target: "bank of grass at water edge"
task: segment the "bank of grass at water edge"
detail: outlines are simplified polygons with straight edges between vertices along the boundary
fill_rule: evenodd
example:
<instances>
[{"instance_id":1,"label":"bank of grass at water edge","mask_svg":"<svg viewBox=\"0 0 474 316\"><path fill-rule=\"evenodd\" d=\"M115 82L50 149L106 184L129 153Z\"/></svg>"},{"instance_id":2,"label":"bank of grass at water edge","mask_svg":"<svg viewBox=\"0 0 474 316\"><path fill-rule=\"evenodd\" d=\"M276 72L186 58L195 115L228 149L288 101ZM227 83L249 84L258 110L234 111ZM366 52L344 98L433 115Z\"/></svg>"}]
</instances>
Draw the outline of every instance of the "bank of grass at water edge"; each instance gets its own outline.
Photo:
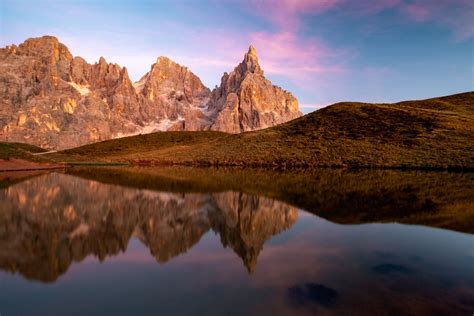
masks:
<instances>
[{"instance_id":1,"label":"bank of grass at water edge","mask_svg":"<svg viewBox=\"0 0 474 316\"><path fill-rule=\"evenodd\" d=\"M40 147L23 143L14 143L0 142L0 160L6 160L14 158L21 159L38 162L46 162L50 160L43 156L34 155L36 154L48 151Z\"/></svg>"}]
</instances>

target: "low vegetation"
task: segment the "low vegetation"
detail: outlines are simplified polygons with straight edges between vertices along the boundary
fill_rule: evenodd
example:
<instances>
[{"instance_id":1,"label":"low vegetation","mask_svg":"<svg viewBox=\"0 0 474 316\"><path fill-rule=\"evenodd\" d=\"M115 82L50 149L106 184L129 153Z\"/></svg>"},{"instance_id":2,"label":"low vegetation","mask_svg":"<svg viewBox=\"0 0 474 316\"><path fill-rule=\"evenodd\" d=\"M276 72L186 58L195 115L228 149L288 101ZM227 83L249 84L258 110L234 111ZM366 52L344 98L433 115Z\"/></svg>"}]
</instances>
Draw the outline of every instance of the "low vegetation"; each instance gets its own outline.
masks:
<instances>
[{"instance_id":1,"label":"low vegetation","mask_svg":"<svg viewBox=\"0 0 474 316\"><path fill-rule=\"evenodd\" d=\"M35 154L46 152L46 150L42 148L32 145L21 143L10 143L0 142L0 160L7 160L13 158L42 162L49 160L41 156L35 156Z\"/></svg>"},{"instance_id":2,"label":"low vegetation","mask_svg":"<svg viewBox=\"0 0 474 316\"><path fill-rule=\"evenodd\" d=\"M281 125L258 131L233 135L216 132L162 132L123 138L88 145L48 155L48 157L57 161L84 161L125 162L136 165L155 165L178 164L182 165L251 166L288 168L301 167L326 167L331 166L361 168L415 168L438 169L474 169L474 91L461 94L418 101L410 101L393 104L373 104L346 102L336 104Z\"/></svg>"}]
</instances>

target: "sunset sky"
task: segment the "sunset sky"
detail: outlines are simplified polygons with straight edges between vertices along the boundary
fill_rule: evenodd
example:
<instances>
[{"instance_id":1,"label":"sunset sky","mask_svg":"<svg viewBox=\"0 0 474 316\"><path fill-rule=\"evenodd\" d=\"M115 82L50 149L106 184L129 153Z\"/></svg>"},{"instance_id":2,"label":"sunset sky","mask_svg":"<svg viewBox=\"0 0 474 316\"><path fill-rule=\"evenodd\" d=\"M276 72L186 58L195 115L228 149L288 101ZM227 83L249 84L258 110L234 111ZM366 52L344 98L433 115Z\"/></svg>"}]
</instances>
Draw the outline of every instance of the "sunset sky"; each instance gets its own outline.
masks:
<instances>
[{"instance_id":1,"label":"sunset sky","mask_svg":"<svg viewBox=\"0 0 474 316\"><path fill-rule=\"evenodd\" d=\"M82 56L90 63L97 61L102 54L108 61L127 67L132 80L137 80L147 72L158 56L164 55L183 65L187 66L211 88L218 84L224 71L230 72L242 59L250 44L254 45L258 51L261 65L268 79L294 93L299 100L303 112L307 113L320 106L344 100L378 102L385 102L432 97L473 90L474 52L474 0L294 0L202 1L20 1L0 0L0 46L20 43L32 36L55 35L68 47L74 56Z\"/></svg>"}]
</instances>

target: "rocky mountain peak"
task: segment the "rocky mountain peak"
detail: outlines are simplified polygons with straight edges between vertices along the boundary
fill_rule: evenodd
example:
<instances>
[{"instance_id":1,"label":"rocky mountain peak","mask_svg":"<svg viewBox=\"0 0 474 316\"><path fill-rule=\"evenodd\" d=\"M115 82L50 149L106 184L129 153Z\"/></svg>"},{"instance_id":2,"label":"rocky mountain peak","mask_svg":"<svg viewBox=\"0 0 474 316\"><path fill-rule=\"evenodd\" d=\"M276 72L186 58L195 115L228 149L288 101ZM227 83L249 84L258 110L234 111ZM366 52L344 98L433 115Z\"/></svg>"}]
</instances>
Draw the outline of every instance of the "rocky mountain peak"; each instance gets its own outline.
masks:
<instances>
[{"instance_id":1,"label":"rocky mountain peak","mask_svg":"<svg viewBox=\"0 0 474 316\"><path fill-rule=\"evenodd\" d=\"M177 97L179 102L184 97L188 102L192 103L195 96L210 93L209 89L205 87L199 78L186 67L182 66L168 58L163 56L157 58L156 63L152 65L149 73L143 78L140 81L144 83L144 88L141 90L148 99L153 101L157 94L166 95L167 99Z\"/></svg>"},{"instance_id":2,"label":"rocky mountain peak","mask_svg":"<svg viewBox=\"0 0 474 316\"><path fill-rule=\"evenodd\" d=\"M248 50L247 55L249 55L257 57L257 52L256 48L252 45L250 45Z\"/></svg>"},{"instance_id":3,"label":"rocky mountain peak","mask_svg":"<svg viewBox=\"0 0 474 316\"><path fill-rule=\"evenodd\" d=\"M0 90L3 94L0 98L0 141L12 141L28 143L51 149L64 149L121 136L169 130L214 130L236 133L269 127L300 116L297 100L291 94L273 85L265 77L260 65L255 47L250 46L241 63L232 72L223 74L220 87L211 92L191 70L163 56L159 57L140 81L132 84L126 68L113 63L108 63L103 56L92 65L80 57L73 57L65 45L52 35L36 38L31 38L19 45L11 45L0 49Z\"/></svg>"},{"instance_id":4,"label":"rocky mountain peak","mask_svg":"<svg viewBox=\"0 0 474 316\"><path fill-rule=\"evenodd\" d=\"M245 54L243 62L239 65L241 68L243 73L249 72L263 75L264 74L259 64L257 52L255 47L251 45L250 46L248 52Z\"/></svg>"},{"instance_id":5,"label":"rocky mountain peak","mask_svg":"<svg viewBox=\"0 0 474 316\"><path fill-rule=\"evenodd\" d=\"M213 91L208 106L209 110L218 114L216 116L210 129L233 133L237 133L270 127L290 120L303 115L298 109L298 102L292 94L274 85L264 77L264 73L259 64L256 48L250 45L248 52L245 55L243 60L230 74L224 73L221 79L221 85Z\"/></svg>"},{"instance_id":6,"label":"rocky mountain peak","mask_svg":"<svg viewBox=\"0 0 474 316\"><path fill-rule=\"evenodd\" d=\"M155 65L163 64L164 65L173 66L177 66L179 67L180 65L176 63L169 58L165 56L159 56L156 61L156 63Z\"/></svg>"},{"instance_id":7,"label":"rocky mountain peak","mask_svg":"<svg viewBox=\"0 0 474 316\"><path fill-rule=\"evenodd\" d=\"M99 60L98 64L101 65L107 65L107 63L104 57L102 55L99 59Z\"/></svg>"},{"instance_id":8,"label":"rocky mountain peak","mask_svg":"<svg viewBox=\"0 0 474 316\"><path fill-rule=\"evenodd\" d=\"M128 71L126 67L123 67L121 71L121 81L124 82L131 83L128 73Z\"/></svg>"},{"instance_id":9,"label":"rocky mountain peak","mask_svg":"<svg viewBox=\"0 0 474 316\"><path fill-rule=\"evenodd\" d=\"M37 38L31 38L27 40L23 43L19 45L18 54L43 58L47 58L51 62L55 64L60 61L71 61L73 58L67 47L61 43L59 41L56 37L52 36L45 36Z\"/></svg>"}]
</instances>

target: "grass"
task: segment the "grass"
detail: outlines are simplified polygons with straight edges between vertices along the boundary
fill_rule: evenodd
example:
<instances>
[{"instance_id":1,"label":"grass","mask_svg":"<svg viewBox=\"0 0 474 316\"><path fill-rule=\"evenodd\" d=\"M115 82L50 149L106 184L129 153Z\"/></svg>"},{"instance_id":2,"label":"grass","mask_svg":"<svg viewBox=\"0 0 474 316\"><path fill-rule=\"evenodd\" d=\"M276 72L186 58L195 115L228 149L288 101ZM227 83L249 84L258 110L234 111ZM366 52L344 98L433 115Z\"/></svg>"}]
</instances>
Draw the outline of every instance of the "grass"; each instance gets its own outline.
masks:
<instances>
[{"instance_id":1,"label":"grass","mask_svg":"<svg viewBox=\"0 0 474 316\"><path fill-rule=\"evenodd\" d=\"M32 145L21 143L10 143L0 142L0 160L8 160L12 158L16 158L21 159L33 161L42 162L48 161L48 159L43 156L38 156L32 155L38 153L46 152L46 150L42 148Z\"/></svg>"},{"instance_id":2,"label":"grass","mask_svg":"<svg viewBox=\"0 0 474 316\"><path fill-rule=\"evenodd\" d=\"M409 101L392 104L373 104L346 102L336 104L287 123L263 130L234 135L217 132L163 132L117 139L88 145L48 155L50 159L69 162L78 161L125 162L134 165L161 165L174 164L198 166L251 166L284 168L307 167L398 168L433 169L451 169L474 170L474 91L456 95L417 101Z\"/></svg>"}]
</instances>

